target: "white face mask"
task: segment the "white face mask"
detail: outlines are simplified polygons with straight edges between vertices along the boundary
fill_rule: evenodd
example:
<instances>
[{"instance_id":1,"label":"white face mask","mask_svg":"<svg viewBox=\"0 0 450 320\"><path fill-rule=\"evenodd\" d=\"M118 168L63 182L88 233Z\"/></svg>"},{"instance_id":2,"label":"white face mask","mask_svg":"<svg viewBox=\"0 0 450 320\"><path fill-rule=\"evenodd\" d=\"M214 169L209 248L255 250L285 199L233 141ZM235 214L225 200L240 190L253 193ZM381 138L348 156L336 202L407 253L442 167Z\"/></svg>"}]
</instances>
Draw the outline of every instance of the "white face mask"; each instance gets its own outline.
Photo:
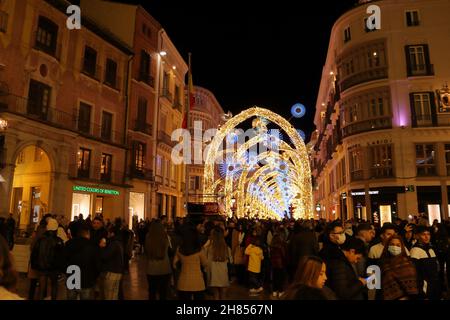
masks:
<instances>
[{"instance_id":1,"label":"white face mask","mask_svg":"<svg viewBox=\"0 0 450 320\"><path fill-rule=\"evenodd\" d=\"M336 239L337 244L341 245L345 243L346 239L346 235L345 233L343 234L339 234L337 240Z\"/></svg>"},{"instance_id":2,"label":"white face mask","mask_svg":"<svg viewBox=\"0 0 450 320\"><path fill-rule=\"evenodd\" d=\"M346 229L345 232L345 234L351 237L353 236L353 230L351 229Z\"/></svg>"},{"instance_id":3,"label":"white face mask","mask_svg":"<svg viewBox=\"0 0 450 320\"><path fill-rule=\"evenodd\" d=\"M394 256L397 256L401 254L402 252L402 251L401 247L396 246L392 246L392 245L388 247L388 251Z\"/></svg>"}]
</instances>

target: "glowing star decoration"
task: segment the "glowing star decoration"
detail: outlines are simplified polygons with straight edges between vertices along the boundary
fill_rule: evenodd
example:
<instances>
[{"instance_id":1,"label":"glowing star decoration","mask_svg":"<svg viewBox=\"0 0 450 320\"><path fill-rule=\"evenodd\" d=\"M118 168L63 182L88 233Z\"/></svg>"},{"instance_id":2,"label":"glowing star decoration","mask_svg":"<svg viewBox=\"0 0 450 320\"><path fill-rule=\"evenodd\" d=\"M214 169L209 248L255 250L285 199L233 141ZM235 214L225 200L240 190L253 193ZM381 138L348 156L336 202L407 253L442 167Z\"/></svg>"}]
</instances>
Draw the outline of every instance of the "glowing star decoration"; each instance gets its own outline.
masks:
<instances>
[{"instance_id":1,"label":"glowing star decoration","mask_svg":"<svg viewBox=\"0 0 450 320\"><path fill-rule=\"evenodd\" d=\"M294 118L302 118L306 113L306 109L304 105L300 103L295 103L291 108L291 113Z\"/></svg>"}]
</instances>

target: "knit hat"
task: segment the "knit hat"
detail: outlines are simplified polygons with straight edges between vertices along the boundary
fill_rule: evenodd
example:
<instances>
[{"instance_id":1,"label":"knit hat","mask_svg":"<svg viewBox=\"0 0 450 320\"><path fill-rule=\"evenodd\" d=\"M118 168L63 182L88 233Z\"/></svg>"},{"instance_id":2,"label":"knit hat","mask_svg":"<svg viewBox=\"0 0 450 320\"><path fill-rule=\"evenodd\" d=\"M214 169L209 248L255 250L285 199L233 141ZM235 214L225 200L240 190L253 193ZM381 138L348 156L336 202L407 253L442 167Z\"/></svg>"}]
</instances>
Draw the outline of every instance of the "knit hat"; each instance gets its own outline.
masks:
<instances>
[{"instance_id":1,"label":"knit hat","mask_svg":"<svg viewBox=\"0 0 450 320\"><path fill-rule=\"evenodd\" d=\"M47 220L47 225L46 227L47 231L57 231L59 226L58 222L55 219L51 218Z\"/></svg>"}]
</instances>

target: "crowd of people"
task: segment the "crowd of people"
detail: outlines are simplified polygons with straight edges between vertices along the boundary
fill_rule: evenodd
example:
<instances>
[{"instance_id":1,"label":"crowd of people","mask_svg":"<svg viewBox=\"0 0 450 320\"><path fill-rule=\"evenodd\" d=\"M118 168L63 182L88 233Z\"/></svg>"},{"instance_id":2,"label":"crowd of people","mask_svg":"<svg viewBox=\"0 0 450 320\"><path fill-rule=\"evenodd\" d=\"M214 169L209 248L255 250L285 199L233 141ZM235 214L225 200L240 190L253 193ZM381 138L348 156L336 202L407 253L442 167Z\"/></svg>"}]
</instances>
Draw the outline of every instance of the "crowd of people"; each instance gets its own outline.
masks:
<instances>
[{"instance_id":1,"label":"crowd of people","mask_svg":"<svg viewBox=\"0 0 450 320\"><path fill-rule=\"evenodd\" d=\"M169 223L166 217L134 223L131 230L120 217L111 222L99 216L92 219L80 216L66 225L61 217L48 214L39 223L32 238L28 277L30 282L28 299L58 299L58 281L63 279L68 266L75 265L81 269L81 288L67 289L67 299L96 300L124 299L123 281L133 254L141 254L144 260L149 300L179 299L183 300L226 299L231 282L247 287L249 296L270 295L275 299L300 300L407 300L416 299L437 300L445 298L450 286L450 256L449 243L450 221L428 225L427 219L404 221L400 219L378 226L364 221L282 220L235 219L194 217L179 218ZM9 246L3 238L0 242L0 297L14 298L15 275L9 255ZM380 270L380 275L372 274L372 270Z\"/></svg>"}]
</instances>

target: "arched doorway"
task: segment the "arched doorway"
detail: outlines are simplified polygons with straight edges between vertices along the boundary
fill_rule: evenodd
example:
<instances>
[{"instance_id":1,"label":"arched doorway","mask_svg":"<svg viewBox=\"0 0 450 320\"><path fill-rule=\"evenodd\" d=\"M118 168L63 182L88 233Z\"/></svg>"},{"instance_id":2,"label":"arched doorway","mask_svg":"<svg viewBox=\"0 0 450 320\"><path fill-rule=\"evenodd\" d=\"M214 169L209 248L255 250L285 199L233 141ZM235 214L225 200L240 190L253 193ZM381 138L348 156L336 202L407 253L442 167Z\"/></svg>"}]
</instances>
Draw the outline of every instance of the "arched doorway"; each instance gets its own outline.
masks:
<instances>
[{"instance_id":1,"label":"arched doorway","mask_svg":"<svg viewBox=\"0 0 450 320\"><path fill-rule=\"evenodd\" d=\"M47 154L44 150L37 146L30 145L22 149L17 155L15 161L15 165L12 188L10 210L17 219L21 230L31 228L39 222L43 214L47 213L49 208L51 177L51 163Z\"/></svg>"}]
</instances>

